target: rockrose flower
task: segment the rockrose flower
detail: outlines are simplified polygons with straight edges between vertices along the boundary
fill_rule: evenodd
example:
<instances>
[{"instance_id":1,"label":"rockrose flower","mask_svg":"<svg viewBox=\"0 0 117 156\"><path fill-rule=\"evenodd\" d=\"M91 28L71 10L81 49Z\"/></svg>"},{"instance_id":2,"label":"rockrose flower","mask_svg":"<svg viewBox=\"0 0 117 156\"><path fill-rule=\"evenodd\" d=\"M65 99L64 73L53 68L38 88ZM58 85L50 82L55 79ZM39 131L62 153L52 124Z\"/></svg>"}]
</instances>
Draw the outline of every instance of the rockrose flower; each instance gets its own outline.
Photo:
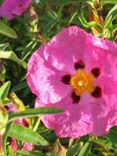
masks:
<instances>
[{"instance_id":1,"label":"rockrose flower","mask_svg":"<svg viewBox=\"0 0 117 156\"><path fill-rule=\"evenodd\" d=\"M0 15L1 17L5 17L9 20L11 20L16 16L21 16L29 7L31 3L31 0L3 0L5 1L1 4L0 9Z\"/></svg>"},{"instance_id":2,"label":"rockrose flower","mask_svg":"<svg viewBox=\"0 0 117 156\"><path fill-rule=\"evenodd\" d=\"M73 26L64 29L54 37L53 36L52 40L45 45L41 46L32 56L29 62L28 66L27 79L28 84L32 91L37 97L35 107L41 107L43 106L60 108L64 110L64 113L60 114L52 115L47 115L41 116L41 118L46 127L54 130L56 134L60 137L68 137L75 138L91 133L97 135L103 135L108 132L111 127L117 124L117 45L110 41L102 39L97 38L87 33L83 30L75 26Z\"/></svg>"}]
</instances>

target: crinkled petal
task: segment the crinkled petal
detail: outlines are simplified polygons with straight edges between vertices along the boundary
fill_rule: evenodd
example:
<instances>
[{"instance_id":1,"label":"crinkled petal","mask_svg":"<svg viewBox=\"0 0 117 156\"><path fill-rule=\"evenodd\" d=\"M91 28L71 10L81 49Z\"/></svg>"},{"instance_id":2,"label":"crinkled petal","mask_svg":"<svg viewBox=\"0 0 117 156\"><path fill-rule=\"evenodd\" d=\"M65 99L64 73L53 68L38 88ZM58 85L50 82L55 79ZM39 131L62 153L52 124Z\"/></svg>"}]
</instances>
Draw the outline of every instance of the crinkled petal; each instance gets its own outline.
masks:
<instances>
[{"instance_id":1,"label":"crinkled petal","mask_svg":"<svg viewBox=\"0 0 117 156\"><path fill-rule=\"evenodd\" d=\"M106 52L116 57L117 57L117 44L115 42L107 40L108 39L101 39L94 36L90 34L89 33L88 38L91 43L92 44L96 47L103 49L101 50L105 50L105 52Z\"/></svg>"},{"instance_id":2,"label":"crinkled petal","mask_svg":"<svg viewBox=\"0 0 117 156\"><path fill-rule=\"evenodd\" d=\"M47 103L54 103L59 101L63 98L69 93L71 89L69 86L70 85L65 85L62 81L62 77L67 74L66 73L60 72L47 63L44 59L42 55L45 47L43 46L42 46L33 54L29 62L28 67L27 77L27 81L33 93L40 97L42 101L42 102Z\"/></svg>"},{"instance_id":3,"label":"crinkled petal","mask_svg":"<svg viewBox=\"0 0 117 156\"><path fill-rule=\"evenodd\" d=\"M87 41L86 39L87 33L81 29L75 26L71 26L71 27L63 29L63 30L54 37L52 39L47 45L45 48L44 52L44 56L46 60L56 68L56 69L73 73L75 72L74 63L75 62L82 59L84 62L83 57L83 55L86 54L88 58L89 54L90 56L90 51L87 51Z\"/></svg>"},{"instance_id":4,"label":"crinkled petal","mask_svg":"<svg viewBox=\"0 0 117 156\"><path fill-rule=\"evenodd\" d=\"M114 80L112 76L108 76L102 75L104 76L100 76L99 78L95 80L95 85L100 86L105 94L117 94L117 80Z\"/></svg>"},{"instance_id":5,"label":"crinkled petal","mask_svg":"<svg viewBox=\"0 0 117 156\"><path fill-rule=\"evenodd\" d=\"M93 123L93 128L92 133L99 136L106 134L110 129L112 126L117 125L116 119L117 117L117 104L116 106L117 97L115 95L111 95L109 96L105 94L102 98L95 100L97 101L91 102L92 119Z\"/></svg>"},{"instance_id":6,"label":"crinkled petal","mask_svg":"<svg viewBox=\"0 0 117 156\"><path fill-rule=\"evenodd\" d=\"M55 133L60 137L66 137L77 138L79 137L90 133L92 129L92 123L90 119L90 115L89 100L89 96L90 95L86 96L87 95L83 96L79 104L73 104L70 96L65 98L61 101L58 103L54 104L54 107L63 109L65 112L60 114L52 115L47 115L41 116L41 118L45 126L50 129L55 130ZM44 104L38 99L37 98L35 106L38 107L42 107L46 104ZM52 104L48 104L47 107L52 107Z\"/></svg>"}]
</instances>

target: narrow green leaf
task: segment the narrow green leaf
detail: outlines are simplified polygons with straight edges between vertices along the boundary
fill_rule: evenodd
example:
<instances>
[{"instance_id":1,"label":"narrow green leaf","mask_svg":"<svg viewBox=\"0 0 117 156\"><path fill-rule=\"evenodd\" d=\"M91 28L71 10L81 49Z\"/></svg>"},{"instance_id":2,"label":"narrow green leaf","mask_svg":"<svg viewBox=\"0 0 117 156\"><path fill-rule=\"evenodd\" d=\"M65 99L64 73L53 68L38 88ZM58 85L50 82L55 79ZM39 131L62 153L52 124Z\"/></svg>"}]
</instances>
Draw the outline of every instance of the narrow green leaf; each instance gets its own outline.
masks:
<instances>
[{"instance_id":1,"label":"narrow green leaf","mask_svg":"<svg viewBox=\"0 0 117 156\"><path fill-rule=\"evenodd\" d=\"M111 23L112 25L112 21L117 17L117 5L115 5L109 12L106 17L105 20L105 27L108 27Z\"/></svg>"},{"instance_id":2,"label":"narrow green leaf","mask_svg":"<svg viewBox=\"0 0 117 156\"><path fill-rule=\"evenodd\" d=\"M89 153L91 148L92 143L93 142L89 141L87 142L86 142L84 146L82 148L78 155L79 156L88 156Z\"/></svg>"},{"instance_id":3,"label":"narrow green leaf","mask_svg":"<svg viewBox=\"0 0 117 156\"><path fill-rule=\"evenodd\" d=\"M7 49L9 45L9 43L3 43L5 44L0 44L0 50L5 51L6 47Z\"/></svg>"},{"instance_id":4,"label":"narrow green leaf","mask_svg":"<svg viewBox=\"0 0 117 156\"><path fill-rule=\"evenodd\" d=\"M23 151L19 150L18 152L17 150L17 153L22 155L23 156L47 156L40 151Z\"/></svg>"},{"instance_id":5,"label":"narrow green leaf","mask_svg":"<svg viewBox=\"0 0 117 156\"><path fill-rule=\"evenodd\" d=\"M17 35L15 31L7 25L1 21L0 22L0 33L9 37L13 38L17 38Z\"/></svg>"},{"instance_id":6,"label":"narrow green leaf","mask_svg":"<svg viewBox=\"0 0 117 156\"><path fill-rule=\"evenodd\" d=\"M12 51L0 51L0 58L5 59L9 59L17 63L26 69L27 65L27 63L18 58L16 54Z\"/></svg>"},{"instance_id":7,"label":"narrow green leaf","mask_svg":"<svg viewBox=\"0 0 117 156\"><path fill-rule=\"evenodd\" d=\"M83 12L81 12L81 13L78 18L79 18L80 21L84 27L88 28L95 27L99 30L100 30L101 33L103 31L102 26L94 21L90 22L87 22L83 15Z\"/></svg>"},{"instance_id":8,"label":"narrow green leaf","mask_svg":"<svg viewBox=\"0 0 117 156\"><path fill-rule=\"evenodd\" d=\"M100 3L102 6L108 3L113 4L117 4L117 0L101 0Z\"/></svg>"},{"instance_id":9,"label":"narrow green leaf","mask_svg":"<svg viewBox=\"0 0 117 156\"><path fill-rule=\"evenodd\" d=\"M26 81L22 81L24 82L19 82L19 84L18 84L12 88L12 91L15 92L19 91L25 88L27 88L27 84Z\"/></svg>"},{"instance_id":10,"label":"narrow green leaf","mask_svg":"<svg viewBox=\"0 0 117 156\"><path fill-rule=\"evenodd\" d=\"M8 123L6 127L6 130L2 138L2 146L3 152L3 156L6 156L7 154L6 143L7 145L6 141L7 142L8 133L10 128L12 125L12 123Z\"/></svg>"},{"instance_id":11,"label":"narrow green leaf","mask_svg":"<svg viewBox=\"0 0 117 156\"><path fill-rule=\"evenodd\" d=\"M80 144L77 143L77 144L70 146L67 151L67 156L74 156L79 152L80 148Z\"/></svg>"},{"instance_id":12,"label":"narrow green leaf","mask_svg":"<svg viewBox=\"0 0 117 156\"><path fill-rule=\"evenodd\" d=\"M51 108L47 107L49 108L45 107L40 107L42 108L37 108L25 110L20 112L15 113L11 112L9 114L9 122L10 122L19 118L30 117L31 117L47 114L51 114L62 113L63 111L63 110L55 108Z\"/></svg>"},{"instance_id":13,"label":"narrow green leaf","mask_svg":"<svg viewBox=\"0 0 117 156\"><path fill-rule=\"evenodd\" d=\"M0 88L0 99L5 99L9 91L11 83L12 82L8 81L4 83Z\"/></svg>"},{"instance_id":14,"label":"narrow green leaf","mask_svg":"<svg viewBox=\"0 0 117 156\"><path fill-rule=\"evenodd\" d=\"M69 26L71 24L73 20L76 16L78 13L76 11L72 16L69 21Z\"/></svg>"},{"instance_id":15,"label":"narrow green leaf","mask_svg":"<svg viewBox=\"0 0 117 156\"><path fill-rule=\"evenodd\" d=\"M12 125L8 133L8 136L11 137L16 138L18 140L31 143L34 144L43 146L47 146L48 144L48 142L40 135L32 130L20 125L15 124L13 125Z\"/></svg>"},{"instance_id":16,"label":"narrow green leaf","mask_svg":"<svg viewBox=\"0 0 117 156\"><path fill-rule=\"evenodd\" d=\"M79 3L83 2L84 3L87 1L85 0L55 0L55 3L58 5L65 5L69 3Z\"/></svg>"}]
</instances>

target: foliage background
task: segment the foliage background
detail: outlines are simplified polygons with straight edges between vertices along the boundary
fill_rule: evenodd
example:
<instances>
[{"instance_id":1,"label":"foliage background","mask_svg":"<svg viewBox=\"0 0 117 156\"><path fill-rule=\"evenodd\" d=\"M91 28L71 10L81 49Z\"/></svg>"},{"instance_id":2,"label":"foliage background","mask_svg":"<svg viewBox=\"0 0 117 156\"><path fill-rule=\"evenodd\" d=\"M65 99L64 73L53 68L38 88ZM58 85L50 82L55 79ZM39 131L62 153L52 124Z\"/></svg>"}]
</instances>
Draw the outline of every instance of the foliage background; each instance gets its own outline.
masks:
<instances>
[{"instance_id":1,"label":"foliage background","mask_svg":"<svg viewBox=\"0 0 117 156\"><path fill-rule=\"evenodd\" d=\"M26 109L35 107L34 106L35 95L33 95L27 85L26 80L26 69L27 63L32 53L43 43L48 41L63 28L72 25L76 25L84 29L88 32L92 32L92 27L96 28L100 31L94 35L107 38L111 40L116 41L117 24L116 23L117 9L116 0L103 0L100 2L101 14L100 16L103 17L104 25L102 25L98 20L94 19L94 24L89 21L90 14L89 7L95 12L95 17L98 12L94 4L96 2L93 0L50 0L33 0L32 5L30 10L21 17L17 17L11 21L7 21L6 19L2 19L2 24L0 23L0 63L0 83L1 87L6 81L11 81L10 90L8 86L5 89L5 95L8 99L6 100L14 101L20 106L24 105ZM98 137L90 135L88 135L78 139L61 139L57 138L53 132L45 128L44 126L37 117L31 117L30 120L30 125L26 132L21 126L12 126L5 139L5 143L3 143L3 147L6 146L5 152L10 156L14 155L29 156L66 156L64 155L71 156L117 156L117 127L113 127L110 132L110 133L102 137ZM33 152L23 151L21 149L21 140L26 142L25 135L29 136L28 142L35 144ZM11 148L10 141L11 136L17 139L18 150L15 154ZM37 142L33 140L37 134L43 138L38 138ZM21 127L22 134L16 133L15 132L19 132ZM4 104L6 101L2 99ZM3 28L3 22L5 25ZM21 135L19 139L18 135ZM30 135L32 135L32 141ZM9 29L6 27L9 26Z\"/></svg>"}]
</instances>

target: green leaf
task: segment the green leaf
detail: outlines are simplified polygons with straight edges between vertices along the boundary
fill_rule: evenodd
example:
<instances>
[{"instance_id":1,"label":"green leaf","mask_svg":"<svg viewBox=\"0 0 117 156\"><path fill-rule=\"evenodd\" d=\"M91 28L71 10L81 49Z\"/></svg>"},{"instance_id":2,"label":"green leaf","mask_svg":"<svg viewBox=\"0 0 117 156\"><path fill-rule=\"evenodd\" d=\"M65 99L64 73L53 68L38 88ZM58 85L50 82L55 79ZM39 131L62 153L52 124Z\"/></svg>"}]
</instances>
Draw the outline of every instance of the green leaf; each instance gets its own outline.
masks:
<instances>
[{"instance_id":1,"label":"green leaf","mask_svg":"<svg viewBox=\"0 0 117 156\"><path fill-rule=\"evenodd\" d=\"M79 19L83 26L87 28L95 27L99 30L100 30L101 33L103 31L102 26L94 21L91 22L87 22L83 15L83 14L82 10L80 16L79 14Z\"/></svg>"},{"instance_id":2,"label":"green leaf","mask_svg":"<svg viewBox=\"0 0 117 156\"><path fill-rule=\"evenodd\" d=\"M19 91L25 88L27 88L27 84L26 81L22 81L24 82L19 82L19 84L18 84L12 88L12 91L15 92Z\"/></svg>"},{"instance_id":3,"label":"green leaf","mask_svg":"<svg viewBox=\"0 0 117 156\"><path fill-rule=\"evenodd\" d=\"M0 22L0 33L9 37L13 38L17 38L17 35L15 31L7 25L1 21Z\"/></svg>"},{"instance_id":4,"label":"green leaf","mask_svg":"<svg viewBox=\"0 0 117 156\"><path fill-rule=\"evenodd\" d=\"M87 142L86 142L84 146L82 148L78 155L79 156L88 156L89 153L91 148L92 143L93 142L89 141Z\"/></svg>"},{"instance_id":5,"label":"green leaf","mask_svg":"<svg viewBox=\"0 0 117 156\"><path fill-rule=\"evenodd\" d=\"M4 83L0 88L0 99L5 99L9 91L11 83L12 82L8 81Z\"/></svg>"},{"instance_id":6,"label":"green leaf","mask_svg":"<svg viewBox=\"0 0 117 156\"><path fill-rule=\"evenodd\" d=\"M22 155L23 156L47 156L40 151L23 151L19 150L18 152L17 150L17 153Z\"/></svg>"},{"instance_id":7,"label":"green leaf","mask_svg":"<svg viewBox=\"0 0 117 156\"><path fill-rule=\"evenodd\" d=\"M0 0L0 4L2 4L4 0Z\"/></svg>"},{"instance_id":8,"label":"green leaf","mask_svg":"<svg viewBox=\"0 0 117 156\"><path fill-rule=\"evenodd\" d=\"M117 17L117 5L115 5L109 12L106 17L105 20L105 27L108 27L111 23L112 25L112 21Z\"/></svg>"},{"instance_id":9,"label":"green leaf","mask_svg":"<svg viewBox=\"0 0 117 156\"><path fill-rule=\"evenodd\" d=\"M113 129L112 127L108 135L107 136L111 141L114 146L116 146L117 149L117 127L113 127Z\"/></svg>"},{"instance_id":10,"label":"green leaf","mask_svg":"<svg viewBox=\"0 0 117 156\"><path fill-rule=\"evenodd\" d=\"M7 154L6 143L7 145L6 141L7 142L8 133L10 128L12 125L12 123L8 123L6 127L6 130L2 138L2 146L3 152L3 156L6 156Z\"/></svg>"},{"instance_id":11,"label":"green leaf","mask_svg":"<svg viewBox=\"0 0 117 156\"><path fill-rule=\"evenodd\" d=\"M18 140L31 143L34 144L43 146L47 146L48 144L48 142L40 135L32 130L20 125L15 124L13 125L12 125L8 132L8 136L11 137L16 138Z\"/></svg>"},{"instance_id":12,"label":"green leaf","mask_svg":"<svg viewBox=\"0 0 117 156\"><path fill-rule=\"evenodd\" d=\"M10 112L9 115L9 122L10 122L19 118L30 117L31 117L47 114L51 114L62 113L63 111L63 110L55 108L43 107L38 108L30 109L15 113Z\"/></svg>"},{"instance_id":13,"label":"green leaf","mask_svg":"<svg viewBox=\"0 0 117 156\"><path fill-rule=\"evenodd\" d=\"M102 6L108 3L113 4L117 4L117 0L101 0L100 3Z\"/></svg>"},{"instance_id":14,"label":"green leaf","mask_svg":"<svg viewBox=\"0 0 117 156\"><path fill-rule=\"evenodd\" d=\"M6 47L7 49L9 45L9 43L3 43L5 44L0 44L0 50L5 51Z\"/></svg>"},{"instance_id":15,"label":"green leaf","mask_svg":"<svg viewBox=\"0 0 117 156\"><path fill-rule=\"evenodd\" d=\"M67 151L67 156L74 156L79 152L80 148L80 144L77 143L77 144L70 146Z\"/></svg>"},{"instance_id":16,"label":"green leaf","mask_svg":"<svg viewBox=\"0 0 117 156\"><path fill-rule=\"evenodd\" d=\"M12 102L9 98L4 98L2 101L4 105L8 104L7 105Z\"/></svg>"},{"instance_id":17,"label":"green leaf","mask_svg":"<svg viewBox=\"0 0 117 156\"><path fill-rule=\"evenodd\" d=\"M92 142L99 144L103 146L105 146L105 148L111 149L112 147L112 143L110 139L108 137L104 136L103 137L101 136L102 137L97 137L97 139L96 139Z\"/></svg>"},{"instance_id":18,"label":"green leaf","mask_svg":"<svg viewBox=\"0 0 117 156\"><path fill-rule=\"evenodd\" d=\"M5 59L9 59L17 63L22 66L22 67L26 69L27 65L27 63L19 59L16 54L12 51L0 51L0 58Z\"/></svg>"},{"instance_id":19,"label":"green leaf","mask_svg":"<svg viewBox=\"0 0 117 156\"><path fill-rule=\"evenodd\" d=\"M58 5L64 5L70 3L75 3L76 1L76 3L80 2L78 3L85 2L87 1L85 0L55 0L55 3Z\"/></svg>"}]
</instances>

